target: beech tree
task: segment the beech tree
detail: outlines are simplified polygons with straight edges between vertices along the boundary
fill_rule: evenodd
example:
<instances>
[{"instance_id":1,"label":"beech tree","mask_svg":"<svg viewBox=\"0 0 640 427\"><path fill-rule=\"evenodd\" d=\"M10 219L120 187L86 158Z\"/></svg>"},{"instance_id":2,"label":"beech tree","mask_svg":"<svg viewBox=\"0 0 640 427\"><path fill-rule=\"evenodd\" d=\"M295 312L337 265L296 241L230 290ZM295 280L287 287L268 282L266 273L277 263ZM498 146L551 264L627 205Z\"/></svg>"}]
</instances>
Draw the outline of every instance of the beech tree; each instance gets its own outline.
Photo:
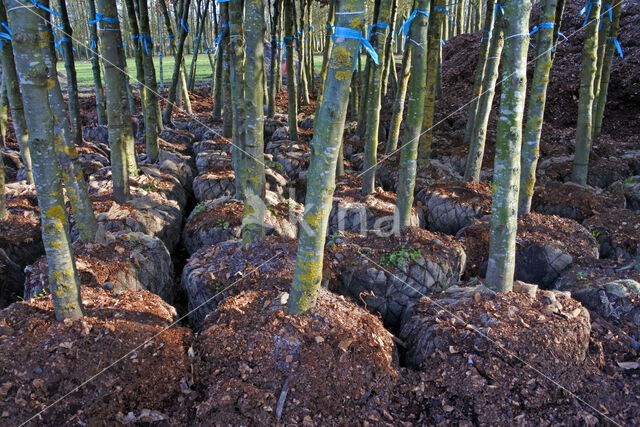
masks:
<instances>
[{"instance_id":1,"label":"beech tree","mask_svg":"<svg viewBox=\"0 0 640 427\"><path fill-rule=\"evenodd\" d=\"M423 120L426 84L426 66L427 56L424 51L427 44L428 19L430 7L430 0L417 0L416 7L405 25L408 29L406 47L411 50L411 56L412 70L409 93L409 97L403 142L401 148L398 179L397 200L396 213L394 219L394 229L399 230L409 225L414 196L415 183L417 170L418 147Z\"/></svg>"},{"instance_id":2,"label":"beech tree","mask_svg":"<svg viewBox=\"0 0 640 427\"><path fill-rule=\"evenodd\" d=\"M328 222L335 185L335 173L339 148L341 144L349 97L349 89L358 52L358 48L364 37L361 32L364 7L364 0L342 0L336 5L336 27L333 34L333 47L324 84L324 96L316 118L313 138L311 142L312 151L307 178L307 191L303 221L299 232L297 258L292 287L287 304L288 314L305 314L315 305L322 278L323 256ZM293 70L288 68L288 75Z\"/></svg>"},{"instance_id":3,"label":"beech tree","mask_svg":"<svg viewBox=\"0 0 640 427\"><path fill-rule=\"evenodd\" d=\"M490 241L486 280L488 286L498 291L507 292L512 290L515 265L515 248L517 228L517 213L520 172L520 157L522 137L522 124L525 104L527 56L529 40L529 17L531 9L531 0L504 0L504 18L498 22L504 33L505 46L502 55L502 67L505 78L503 83L496 135L496 148L493 181L492 213L490 223Z\"/></svg>"},{"instance_id":4,"label":"beech tree","mask_svg":"<svg viewBox=\"0 0 640 427\"><path fill-rule=\"evenodd\" d=\"M585 42L582 55L582 68L578 107L578 118L576 132L576 143L572 175L572 179L576 184L586 185L587 180L589 157L591 151L593 135L593 118L594 84L596 75L598 36L598 30L601 6L600 2L588 0L587 4L583 10L586 14L585 25Z\"/></svg>"},{"instance_id":5,"label":"beech tree","mask_svg":"<svg viewBox=\"0 0 640 427\"><path fill-rule=\"evenodd\" d=\"M105 105L104 92L102 82L100 63L99 59L100 55L99 43L97 29L97 23L89 24L89 28L91 40L90 48L93 54L91 61L91 65L94 82L96 101L96 110L99 125L106 125L107 121ZM89 11L89 16L94 18L96 11L95 0L87 0Z\"/></svg>"},{"instance_id":6,"label":"beech tree","mask_svg":"<svg viewBox=\"0 0 640 427\"><path fill-rule=\"evenodd\" d=\"M63 196L61 174L54 147L54 118L49 103L47 70L40 47L44 45L37 27L41 18L36 5L32 4L26 5L19 0L3 0L8 14L8 25L13 28L12 41L15 51L15 62L23 98L30 145L33 149L32 155L34 175L41 220L43 242L47 258L50 289L52 295L56 319L61 321L68 318L74 320L83 316L79 287L79 281L75 266Z\"/></svg>"}]
</instances>

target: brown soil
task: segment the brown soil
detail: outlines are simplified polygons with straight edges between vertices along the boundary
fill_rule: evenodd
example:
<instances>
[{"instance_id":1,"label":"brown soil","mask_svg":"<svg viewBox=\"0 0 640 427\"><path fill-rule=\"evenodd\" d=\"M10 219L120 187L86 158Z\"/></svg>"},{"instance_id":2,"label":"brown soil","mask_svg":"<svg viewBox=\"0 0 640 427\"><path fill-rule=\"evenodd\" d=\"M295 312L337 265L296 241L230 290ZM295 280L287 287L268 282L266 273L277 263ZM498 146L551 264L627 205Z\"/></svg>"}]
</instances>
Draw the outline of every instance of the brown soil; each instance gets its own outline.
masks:
<instances>
[{"instance_id":1,"label":"brown soil","mask_svg":"<svg viewBox=\"0 0 640 427\"><path fill-rule=\"evenodd\" d=\"M526 244L534 243L541 245L547 244L569 254L574 258L574 262L587 262L594 259L593 252L596 245L595 240L578 229L579 225L573 220L553 215L544 215L533 212L519 219L516 243L516 252ZM489 223L485 220L461 230L459 235L464 245L467 256L467 269L464 277L472 277L477 275L483 263L487 261L489 250Z\"/></svg>"},{"instance_id":2,"label":"brown soil","mask_svg":"<svg viewBox=\"0 0 640 427\"><path fill-rule=\"evenodd\" d=\"M583 224L595 233L599 241L603 238L609 240L617 247L622 249L633 257L638 253L638 246L640 243L640 215L637 211L633 211L626 209L612 209L603 212L588 219Z\"/></svg>"},{"instance_id":3,"label":"brown soil","mask_svg":"<svg viewBox=\"0 0 640 427\"><path fill-rule=\"evenodd\" d=\"M187 225L187 230L192 231L202 229L240 226L242 222L244 208L244 204L241 202L234 201L232 202L220 204L210 209L206 209L194 215L191 221Z\"/></svg>"},{"instance_id":4,"label":"brown soil","mask_svg":"<svg viewBox=\"0 0 640 427\"><path fill-rule=\"evenodd\" d=\"M549 181L535 188L532 204L534 210L542 209L546 213L552 213L546 211L550 209L554 211L553 213L561 216L569 216L558 213L564 211L570 212L572 219L581 222L594 215L605 212L613 208L620 208L625 206L625 199L623 195L615 193L603 192L595 192L575 185L565 184L559 182Z\"/></svg>"},{"instance_id":5,"label":"brown soil","mask_svg":"<svg viewBox=\"0 0 640 427\"><path fill-rule=\"evenodd\" d=\"M98 243L88 243L76 242L73 246L74 256L80 280L82 286L100 286L109 281L111 276L116 274L120 271L127 269L130 262L135 264L139 262L134 258L130 256L131 251L137 246L130 241L130 235L124 234L117 237L118 241L106 244ZM30 266L31 272L31 277L40 277L45 295L49 291L48 280L48 266L46 257L42 257Z\"/></svg>"},{"instance_id":6,"label":"brown soil","mask_svg":"<svg viewBox=\"0 0 640 427\"><path fill-rule=\"evenodd\" d=\"M436 263L442 259L447 260L454 259L456 250L463 249L463 245L456 241L450 236L443 234L431 232L420 228L409 227L404 229L398 234L393 234L387 237L380 237L373 233L369 233L365 236L346 232L342 233L348 242L344 244L339 238L335 243L330 245L325 252L325 267L324 278L335 279L343 268L352 264L351 268L366 268L372 266L356 261L362 259L371 259L393 273L401 273L397 265L385 261L385 257L391 253L405 250L413 252L418 251L421 256L427 258ZM413 261L408 259L408 265Z\"/></svg>"},{"instance_id":7,"label":"brown soil","mask_svg":"<svg viewBox=\"0 0 640 427\"><path fill-rule=\"evenodd\" d=\"M376 187L374 193L366 196L362 195L362 178L357 175L346 174L336 180L336 186L334 194L334 198L342 201L354 203L364 203L376 217L393 216L397 197L395 192L387 191L383 190L382 187Z\"/></svg>"},{"instance_id":8,"label":"brown soil","mask_svg":"<svg viewBox=\"0 0 640 427\"><path fill-rule=\"evenodd\" d=\"M148 417L157 416L185 398L181 385L191 380L187 350L191 337L191 331L177 326L164 330L173 320L172 308L155 295L145 291L124 291L117 297L99 288L82 288L85 316L80 322L58 322L54 319L51 298L47 297L27 302L19 302L0 312L0 358L4 361L0 370L0 413L4 423L15 424L22 423L46 409L42 415L32 421L42 425L62 425L73 420L77 423L96 425L105 423L114 424L132 411L137 417L146 412Z\"/></svg>"},{"instance_id":9,"label":"brown soil","mask_svg":"<svg viewBox=\"0 0 640 427\"><path fill-rule=\"evenodd\" d=\"M287 316L283 311L284 291L288 291L292 270L276 281L260 281L255 287L225 301L207 318L209 327L198 335L194 349L196 354L195 367L196 386L201 392L202 397L199 404L193 408L197 420L204 424L273 424L279 421L285 424L351 424L360 418L380 423L384 419L391 385L397 380L396 363L392 338L375 317L341 297L322 290L316 305L307 316Z\"/></svg>"},{"instance_id":10,"label":"brown soil","mask_svg":"<svg viewBox=\"0 0 640 427\"><path fill-rule=\"evenodd\" d=\"M16 245L28 244L40 239L40 234L39 207L35 198L22 196L18 197L9 197L7 200L7 209L9 212L9 217L0 221L0 249L6 247L11 244ZM35 217L28 214L28 212L35 213Z\"/></svg>"},{"instance_id":11,"label":"brown soil","mask_svg":"<svg viewBox=\"0 0 640 427\"><path fill-rule=\"evenodd\" d=\"M491 186L483 182L468 182L446 181L439 181L429 185L429 189L436 192L449 199L453 200L462 205L469 204L480 209L487 214L491 212L491 194L492 196Z\"/></svg>"},{"instance_id":12,"label":"brown soil","mask_svg":"<svg viewBox=\"0 0 640 427\"><path fill-rule=\"evenodd\" d=\"M431 327L432 356L426 358L419 372L403 370L402 383L397 386L392 413L402 413L407 419L420 424L505 425L515 422L525 425L571 424L593 425L599 422L634 423L640 415L640 408L632 390L640 384L637 375L618 366L616 361L633 360L639 353L630 347L627 337L611 334L610 329L595 322L585 360L585 341L590 338L579 333L578 325L572 313L581 306L573 299L558 299L563 309L557 313L546 311L546 298L539 293L535 299L521 293L478 295L464 302L453 303L442 299L437 305L431 303L437 296L420 301L415 308L425 320L425 327ZM616 347L617 353L602 352Z\"/></svg>"}]
</instances>

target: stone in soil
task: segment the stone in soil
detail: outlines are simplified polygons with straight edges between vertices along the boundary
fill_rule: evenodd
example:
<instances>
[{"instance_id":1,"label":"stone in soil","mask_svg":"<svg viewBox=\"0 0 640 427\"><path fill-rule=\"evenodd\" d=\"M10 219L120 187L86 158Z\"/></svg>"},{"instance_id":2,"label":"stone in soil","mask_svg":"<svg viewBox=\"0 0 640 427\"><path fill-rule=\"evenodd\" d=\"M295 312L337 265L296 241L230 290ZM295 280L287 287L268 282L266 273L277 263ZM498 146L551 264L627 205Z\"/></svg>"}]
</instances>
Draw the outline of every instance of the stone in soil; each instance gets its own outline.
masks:
<instances>
[{"instance_id":1,"label":"stone in soil","mask_svg":"<svg viewBox=\"0 0 640 427\"><path fill-rule=\"evenodd\" d=\"M63 425L71 419L83 425L120 424L129 412L142 421L167 419L173 416L172 409L179 405L178 401L189 399L189 363L187 352L192 336L191 330L178 326L169 327L176 317L176 310L156 295L146 291L124 291L118 295L97 287L82 287L82 293L85 315L82 320L73 322L59 322L55 320L50 296L25 302L18 302L0 312L0 357L3 361L0 377L0 411L4 423L20 425L44 410L37 423L44 425Z\"/></svg>"},{"instance_id":2,"label":"stone in soil","mask_svg":"<svg viewBox=\"0 0 640 427\"><path fill-rule=\"evenodd\" d=\"M613 208L625 208L625 199L619 194L611 192L607 192L597 188L578 185L570 182L564 183L553 181L549 181L536 187L532 201L532 209L537 212L550 215L556 215L575 220L581 222L590 217L599 213L605 212Z\"/></svg>"},{"instance_id":3,"label":"stone in soil","mask_svg":"<svg viewBox=\"0 0 640 427\"><path fill-rule=\"evenodd\" d=\"M628 208L636 211L640 210L640 176L632 176L622 181L618 181L612 184L608 189L622 195L626 200L628 206L617 206L620 207L628 207Z\"/></svg>"},{"instance_id":4,"label":"stone in soil","mask_svg":"<svg viewBox=\"0 0 640 427\"><path fill-rule=\"evenodd\" d=\"M640 213L627 209L612 209L600 213L584 221L583 225L588 228L597 239L600 249L600 253L603 258L620 259L620 258L627 259L636 257L639 253L638 249L640 242Z\"/></svg>"},{"instance_id":5,"label":"stone in soil","mask_svg":"<svg viewBox=\"0 0 640 427\"><path fill-rule=\"evenodd\" d=\"M515 279L537 284L544 288L550 289L561 273L575 263L583 263L598 259L598 247L596 241L588 230L573 220L552 215L543 215L534 212L519 219L516 243ZM475 276L484 277L487 267L489 247L489 224L486 219L461 230L457 235L464 245L468 258L468 267L466 278Z\"/></svg>"},{"instance_id":6,"label":"stone in soil","mask_svg":"<svg viewBox=\"0 0 640 427\"><path fill-rule=\"evenodd\" d=\"M75 263L82 286L103 287L117 294L126 290L138 291L146 290L156 294L169 303L173 303L175 291L173 276L173 265L170 254L162 241L152 236L137 232L119 232L114 234L107 233L94 243L86 243L76 242L73 247ZM48 269L46 256L25 268L26 276L24 284L24 298L27 299L49 293Z\"/></svg>"},{"instance_id":7,"label":"stone in soil","mask_svg":"<svg viewBox=\"0 0 640 427\"><path fill-rule=\"evenodd\" d=\"M429 231L441 232L454 235L461 229L471 224L474 219L479 218L490 213L491 205L491 187L484 183L445 181L440 181L416 190L416 199L420 208L424 211L425 226Z\"/></svg>"},{"instance_id":8,"label":"stone in soil","mask_svg":"<svg viewBox=\"0 0 640 427\"><path fill-rule=\"evenodd\" d=\"M289 316L283 311L292 274L291 270L275 281L263 279L236 295L225 299L209 316L194 345L194 366L198 389L202 390L202 397L195 409L195 417L201 424L298 424L353 425L365 419L377 425L394 418L385 410L397 378L397 360L391 335L374 316L350 302L323 289L319 293L317 303L306 316Z\"/></svg>"},{"instance_id":9,"label":"stone in soil","mask_svg":"<svg viewBox=\"0 0 640 427\"><path fill-rule=\"evenodd\" d=\"M406 228L398 235L384 237L347 235L330 240L326 262L336 278L331 286L334 290L350 296L363 305L374 314L379 315L388 327L397 328L405 310L410 303L434 292L438 292L451 286L459 281L465 268L466 256L460 245L449 236L441 235L417 228Z\"/></svg>"}]
</instances>

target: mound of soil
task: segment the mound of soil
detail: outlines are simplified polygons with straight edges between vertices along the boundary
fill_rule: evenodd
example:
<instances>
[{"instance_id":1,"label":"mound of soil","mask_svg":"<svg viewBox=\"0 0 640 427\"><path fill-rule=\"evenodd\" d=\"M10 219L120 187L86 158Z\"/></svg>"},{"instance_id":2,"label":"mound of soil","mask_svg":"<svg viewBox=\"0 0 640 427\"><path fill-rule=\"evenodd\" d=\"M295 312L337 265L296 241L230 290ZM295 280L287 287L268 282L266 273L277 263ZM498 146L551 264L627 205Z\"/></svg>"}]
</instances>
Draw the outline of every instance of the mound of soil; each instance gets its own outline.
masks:
<instances>
[{"instance_id":1,"label":"mound of soil","mask_svg":"<svg viewBox=\"0 0 640 427\"><path fill-rule=\"evenodd\" d=\"M625 208L625 197L619 194L606 192L598 189L584 187L571 183L562 183L554 181L550 181L536 187L532 201L532 209L539 213L551 215L556 215L575 220L581 222L590 217L597 214L606 212L613 208Z\"/></svg>"},{"instance_id":2,"label":"mound of soil","mask_svg":"<svg viewBox=\"0 0 640 427\"><path fill-rule=\"evenodd\" d=\"M455 422L467 425L476 424L500 425L514 423L541 425L560 423L594 425L600 422L626 423L638 418L640 409L632 391L639 384L636 376L617 365L616 361L604 357L602 344L623 345L621 340L605 336L608 330L599 326L591 332L589 313L579 303L562 293L539 291L534 295L523 293L496 294L482 288L460 288L416 302L407 313L401 335L408 349L405 361L421 370L418 374L407 371L396 391L399 410L426 424Z\"/></svg>"},{"instance_id":3,"label":"mound of soil","mask_svg":"<svg viewBox=\"0 0 640 427\"><path fill-rule=\"evenodd\" d=\"M436 232L441 232L454 235L461 229L471 224L474 219L491 213L491 186L481 182L470 182L440 181L423 188L417 188L415 198L419 202L418 206L424 211L425 225L428 230Z\"/></svg>"},{"instance_id":4,"label":"mound of soil","mask_svg":"<svg viewBox=\"0 0 640 427\"><path fill-rule=\"evenodd\" d=\"M637 256L639 252L640 237L639 233L640 227L640 213L626 209L611 209L600 213L584 221L584 226L590 229L597 238L600 248L600 253L602 257L615 259L622 258L633 258Z\"/></svg>"},{"instance_id":5,"label":"mound of soil","mask_svg":"<svg viewBox=\"0 0 640 427\"><path fill-rule=\"evenodd\" d=\"M598 247L596 241L588 230L573 220L552 215L543 215L534 212L520 218L518 222L518 229L516 241L516 255L515 280L519 280L529 283L534 283L546 288L551 288L554 282L564 270L574 263L584 263L598 259ZM466 277L480 276L485 277L489 251L489 222L485 220L460 230L458 235L463 243L468 257Z\"/></svg>"},{"instance_id":6,"label":"mound of soil","mask_svg":"<svg viewBox=\"0 0 640 427\"><path fill-rule=\"evenodd\" d=\"M290 239L272 236L268 236L264 240L248 245L238 241L228 241L209 246L203 246L190 257L183 270L181 283L187 294L190 324L196 328L200 328L207 314L213 310L227 297L238 293L245 289L249 289L261 280L274 281L284 274L289 274L291 278L295 268L296 242Z\"/></svg>"},{"instance_id":7,"label":"mound of soil","mask_svg":"<svg viewBox=\"0 0 640 427\"><path fill-rule=\"evenodd\" d=\"M379 423L384 420L391 389L397 378L397 362L392 337L377 319L361 308L325 290L320 291L317 304L307 316L287 316L283 310L291 277L290 273L275 281L260 280L254 287L227 299L208 316L205 329L198 335L194 346L196 387L201 389L202 401L195 409L196 419L205 424L314 424L342 425L358 423L364 419Z\"/></svg>"},{"instance_id":8,"label":"mound of soil","mask_svg":"<svg viewBox=\"0 0 640 427\"><path fill-rule=\"evenodd\" d=\"M173 302L175 292L173 280L173 266L170 254L163 243L157 238L138 232L120 232L115 234L107 233L100 243L88 243L76 242L73 246L75 263L82 286L102 287L117 294L125 290L140 290L144 289L156 294L169 303ZM46 257L41 257L37 262L25 268L27 274L24 284L24 298L27 299L49 293L48 265Z\"/></svg>"},{"instance_id":9,"label":"mound of soil","mask_svg":"<svg viewBox=\"0 0 640 427\"><path fill-rule=\"evenodd\" d=\"M190 330L177 326L167 329L176 315L175 310L155 295L146 291L124 291L118 296L99 288L83 287L81 292L86 315L82 320L74 322L56 322L50 297L16 303L0 312L0 357L3 361L0 371L0 410L3 422L20 424L29 420L42 425L62 425L72 420L76 423L93 425L122 423L128 412L137 417L143 415L147 421L168 419L171 414L162 413L184 397L180 387L190 376L187 351L192 335Z\"/></svg>"},{"instance_id":10,"label":"mound of soil","mask_svg":"<svg viewBox=\"0 0 640 427\"><path fill-rule=\"evenodd\" d=\"M434 233L418 228L406 228L400 233L387 236L377 236L372 233L364 237L346 233L343 237L330 238L325 264L330 269L337 280L332 280L331 289L351 297L373 313L380 316L388 327L397 328L406 308L411 302L431 293L446 289L459 281L465 268L466 256L461 246L450 237Z\"/></svg>"},{"instance_id":11,"label":"mound of soil","mask_svg":"<svg viewBox=\"0 0 640 427\"><path fill-rule=\"evenodd\" d=\"M376 230L387 231L391 230L396 206L396 193L385 191L378 186L373 193L364 197L361 190L362 186L362 178L354 175L344 175L336 181L336 188L334 194L332 210L329 217L328 228L328 233L332 234L336 232L351 232L364 234L368 230ZM418 227L422 224L417 209L412 208L412 215L410 221L410 226Z\"/></svg>"},{"instance_id":12,"label":"mound of soil","mask_svg":"<svg viewBox=\"0 0 640 427\"><path fill-rule=\"evenodd\" d=\"M193 182L193 189L195 197L198 201L213 200L226 196L235 196L235 174L233 170L222 170L220 171L211 171L196 177Z\"/></svg>"}]
</instances>

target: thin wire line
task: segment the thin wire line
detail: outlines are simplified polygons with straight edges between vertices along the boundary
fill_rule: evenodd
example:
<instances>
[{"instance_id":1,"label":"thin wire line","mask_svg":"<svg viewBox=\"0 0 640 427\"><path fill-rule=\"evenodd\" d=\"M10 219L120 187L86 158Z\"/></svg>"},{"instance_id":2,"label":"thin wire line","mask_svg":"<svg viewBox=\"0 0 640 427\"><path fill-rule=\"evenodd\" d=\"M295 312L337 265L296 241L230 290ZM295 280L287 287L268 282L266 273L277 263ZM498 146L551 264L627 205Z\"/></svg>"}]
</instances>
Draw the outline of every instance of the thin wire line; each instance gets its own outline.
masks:
<instances>
[{"instance_id":1,"label":"thin wire line","mask_svg":"<svg viewBox=\"0 0 640 427\"><path fill-rule=\"evenodd\" d=\"M505 77L495 85L493 89L488 89L484 92L474 98L431 126L431 127L425 130L418 136L405 143L392 152L381 156L381 159L371 166L356 176L361 177L366 173L375 168L380 164L388 159L400 151L404 148L420 138L425 134L431 131L436 127L468 106L477 101L484 95L500 86L508 79L515 74L515 72ZM527 63L528 65L536 61L559 45L568 42L569 38L575 35L587 27L587 26L596 21L597 18L593 18L592 20L572 33L564 39L558 41L556 45L537 56ZM622 4L624 0L619 0L612 8ZM600 20L607 12L600 15Z\"/></svg>"},{"instance_id":2,"label":"thin wire line","mask_svg":"<svg viewBox=\"0 0 640 427\"><path fill-rule=\"evenodd\" d=\"M133 353L140 349L168 330L175 326L195 311L207 304L221 294L248 277L256 271L283 253L284 251L279 252L252 270L247 274L234 282L184 315L165 328L134 348L130 351L95 374L70 391L65 394L19 425L22 427L37 417L86 385Z\"/></svg>"},{"instance_id":3,"label":"thin wire line","mask_svg":"<svg viewBox=\"0 0 640 427\"><path fill-rule=\"evenodd\" d=\"M473 325L467 322L459 316L451 311L446 307L442 305L411 285L395 274L379 264L365 254L361 253L363 257L370 261L376 266L400 281L408 287L424 297L444 311L451 315L466 326L471 326L472 329L481 336L505 352L510 356L518 360L530 369L546 379L567 393L593 410L604 418L610 421L617 426L621 426L621 425L594 407L579 396L569 390L561 384L541 371L530 363L503 346L503 344L493 339Z\"/></svg>"}]
</instances>

